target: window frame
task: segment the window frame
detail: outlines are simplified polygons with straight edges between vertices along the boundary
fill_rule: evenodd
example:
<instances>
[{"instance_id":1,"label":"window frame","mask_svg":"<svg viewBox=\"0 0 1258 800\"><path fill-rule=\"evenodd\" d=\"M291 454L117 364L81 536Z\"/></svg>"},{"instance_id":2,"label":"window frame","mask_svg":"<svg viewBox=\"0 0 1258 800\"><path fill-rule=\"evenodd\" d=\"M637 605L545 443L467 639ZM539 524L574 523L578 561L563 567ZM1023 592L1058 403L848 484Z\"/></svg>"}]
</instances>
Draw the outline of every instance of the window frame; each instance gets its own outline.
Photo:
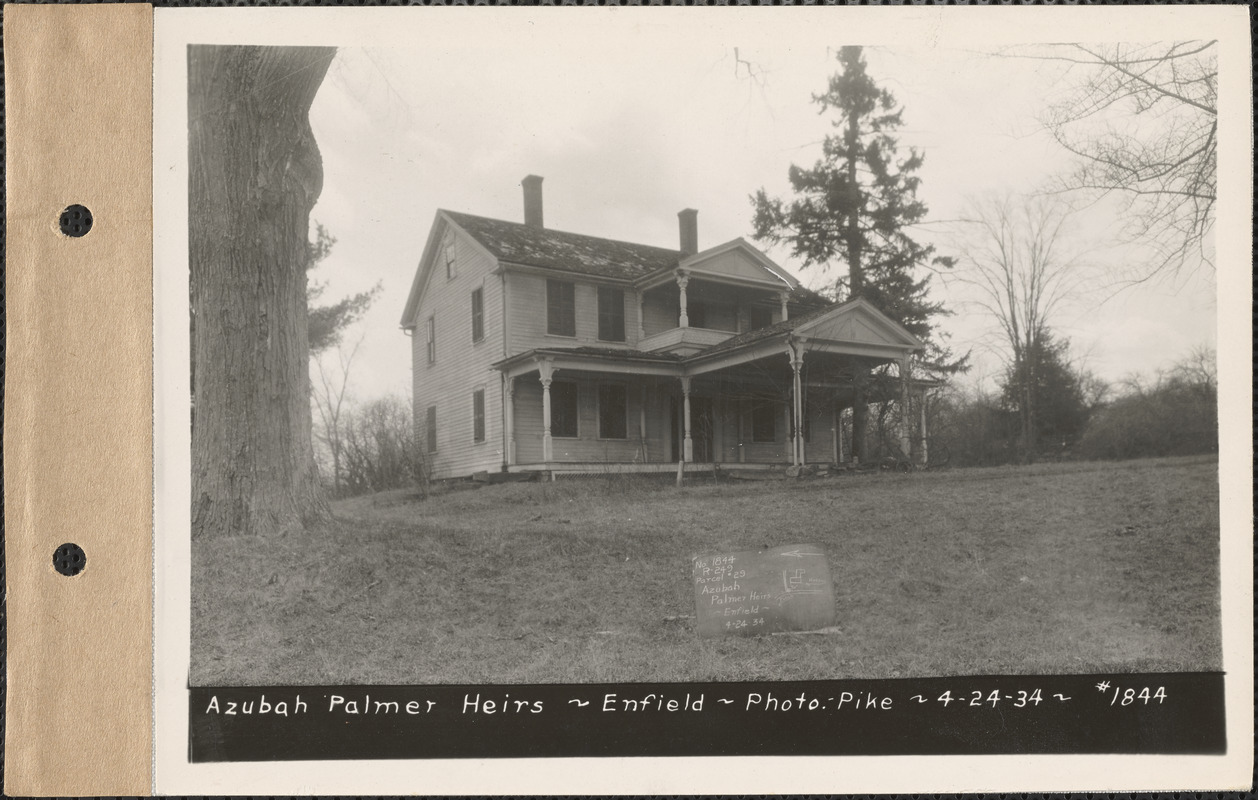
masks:
<instances>
[{"instance_id":1,"label":"window frame","mask_svg":"<svg viewBox=\"0 0 1258 800\"><path fill-rule=\"evenodd\" d=\"M610 441L629 441L629 426L628 419L629 409L628 398L629 394L627 385L620 382L601 382L597 385L596 402L596 413L598 428L598 439ZM604 394L605 390L619 390L621 397L622 414L619 422L624 433L620 436L611 436L606 433L604 427L605 422L604 409Z\"/></svg>"},{"instance_id":2,"label":"window frame","mask_svg":"<svg viewBox=\"0 0 1258 800\"><path fill-rule=\"evenodd\" d=\"M551 438L580 439L580 385L574 380L559 380L552 380L550 388L551 400ZM557 397L558 391L557 387L564 387L563 391L572 391L571 433L561 433L557 431L555 412L558 406Z\"/></svg>"},{"instance_id":3,"label":"window frame","mask_svg":"<svg viewBox=\"0 0 1258 800\"><path fill-rule=\"evenodd\" d=\"M597 306L598 326L597 337L599 341L623 343L627 341L626 327L625 294L623 288L612 286L597 286ZM609 331L605 331L605 321L609 322L613 329ZM611 336L604 336L605 332L612 334ZM618 338L617 334L616 323L618 327Z\"/></svg>"},{"instance_id":4,"label":"window frame","mask_svg":"<svg viewBox=\"0 0 1258 800\"><path fill-rule=\"evenodd\" d=\"M436 342L435 319L435 313L428 317L426 325L426 335L427 363L431 365L436 363Z\"/></svg>"},{"instance_id":5,"label":"window frame","mask_svg":"<svg viewBox=\"0 0 1258 800\"><path fill-rule=\"evenodd\" d=\"M473 391L472 413L473 421L473 443L480 444L486 441L485 388L479 388Z\"/></svg>"},{"instance_id":6,"label":"window frame","mask_svg":"<svg viewBox=\"0 0 1258 800\"><path fill-rule=\"evenodd\" d=\"M546 327L547 335L569 338L576 338L576 315L575 282L547 278L546 283L546 304L547 318ZM561 295L556 299L555 294ZM567 326L562 325L566 322Z\"/></svg>"},{"instance_id":7,"label":"window frame","mask_svg":"<svg viewBox=\"0 0 1258 800\"><path fill-rule=\"evenodd\" d=\"M483 286L474 289L471 294L471 318L472 338L473 344L484 340L484 295Z\"/></svg>"}]
</instances>

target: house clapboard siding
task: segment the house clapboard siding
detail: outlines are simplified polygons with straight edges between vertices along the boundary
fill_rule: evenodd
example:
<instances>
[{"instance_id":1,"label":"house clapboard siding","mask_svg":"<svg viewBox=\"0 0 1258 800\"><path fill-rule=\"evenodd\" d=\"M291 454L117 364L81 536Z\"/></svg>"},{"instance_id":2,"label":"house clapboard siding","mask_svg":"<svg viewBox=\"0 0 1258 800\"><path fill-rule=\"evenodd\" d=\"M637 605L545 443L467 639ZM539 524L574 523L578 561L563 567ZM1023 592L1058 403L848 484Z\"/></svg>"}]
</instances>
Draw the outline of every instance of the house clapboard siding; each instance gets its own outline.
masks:
<instances>
[{"instance_id":1,"label":"house clapboard siding","mask_svg":"<svg viewBox=\"0 0 1258 800\"><path fill-rule=\"evenodd\" d=\"M413 391L419 440L423 444L426 408L437 406L437 451L427 454L429 471L434 475L467 474L477 471L499 469L504 461L502 434L502 396L501 375L490 366L503 357L502 283L493 260L462 233L450 227L454 241L455 275L448 279L445 270L445 252L442 240L426 287L424 309L412 336ZM473 393L479 389L485 392L485 441L474 442ZM478 288L483 292L483 336L478 342L472 339L471 293ZM427 363L427 319L434 318L436 337L436 362Z\"/></svg>"},{"instance_id":2,"label":"house clapboard siding","mask_svg":"<svg viewBox=\"0 0 1258 800\"><path fill-rule=\"evenodd\" d=\"M590 346L632 349L636 347L638 340L637 306L633 290L627 287L582 280L562 275L556 275L550 279L574 283L575 336L560 336L547 333L547 278L536 274L507 271L508 308L507 315L512 322L509 346L514 353L536 348L562 346ZM598 289L599 285L622 289L624 293L625 317L625 341L603 341L598 338Z\"/></svg>"}]
</instances>

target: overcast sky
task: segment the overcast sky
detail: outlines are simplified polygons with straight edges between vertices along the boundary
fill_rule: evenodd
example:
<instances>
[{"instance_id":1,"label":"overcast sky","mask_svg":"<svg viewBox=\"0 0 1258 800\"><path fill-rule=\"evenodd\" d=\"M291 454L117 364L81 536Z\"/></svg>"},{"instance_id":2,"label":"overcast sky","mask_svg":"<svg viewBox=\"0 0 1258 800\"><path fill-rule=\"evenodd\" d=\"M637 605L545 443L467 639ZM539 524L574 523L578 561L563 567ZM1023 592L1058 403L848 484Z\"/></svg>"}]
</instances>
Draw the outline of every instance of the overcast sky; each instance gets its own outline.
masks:
<instances>
[{"instance_id":1,"label":"overcast sky","mask_svg":"<svg viewBox=\"0 0 1258 800\"><path fill-rule=\"evenodd\" d=\"M313 214L339 241L313 277L330 283L325 299L382 285L384 291L361 325L346 336L347 346L361 338L351 386L357 400L410 391L409 344L397 324L437 208L522 222L521 178L530 173L544 176L545 222L555 229L676 248L678 210L697 208L701 249L751 234L750 194L763 186L771 195L788 196L787 170L791 164L812 165L831 121L810 101L836 69L835 48L844 43L835 32L810 27L743 36L736 48L727 35L635 29L647 46L615 46L570 26L531 26L526 36L496 37L433 35L411 49L342 47L315 102L311 118L325 163L325 190ZM901 143L916 146L925 154L921 195L931 209L930 223L917 231L923 239L937 238L975 196L1033 189L1069 162L1034 122L1047 100L1070 87L1056 68L959 49L899 49L881 45L865 50L871 76L905 107ZM1072 228L1070 246L1088 250L1094 270L1088 290L1050 322L1088 367L1108 381L1166 366L1195 346L1215 343L1215 275L1206 270L1116 293L1110 285L1131 254L1105 247L1099 234L1117 221L1106 208L1092 208ZM943 324L957 350L975 349L975 369L961 381L994 387L1001 368L990 319L965 303L963 288L935 279L933 293L957 312ZM839 273L803 270L784 251L765 249L810 287L832 283Z\"/></svg>"}]
</instances>

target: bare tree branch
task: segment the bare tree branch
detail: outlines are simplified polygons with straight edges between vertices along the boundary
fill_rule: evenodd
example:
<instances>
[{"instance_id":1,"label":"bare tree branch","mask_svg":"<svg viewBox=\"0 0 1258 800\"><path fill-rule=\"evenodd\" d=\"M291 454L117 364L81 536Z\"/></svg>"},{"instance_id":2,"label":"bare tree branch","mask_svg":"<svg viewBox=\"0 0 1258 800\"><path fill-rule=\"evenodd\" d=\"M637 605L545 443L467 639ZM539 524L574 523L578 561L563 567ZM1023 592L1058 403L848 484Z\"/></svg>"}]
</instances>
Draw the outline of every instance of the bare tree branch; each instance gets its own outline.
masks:
<instances>
[{"instance_id":1,"label":"bare tree branch","mask_svg":"<svg viewBox=\"0 0 1258 800\"><path fill-rule=\"evenodd\" d=\"M1092 198L1111 196L1126 198L1124 238L1147 249L1151 256L1129 276L1131 284L1204 266L1213 270L1213 234L1217 163L1217 49L1215 41L1100 45L1064 44L1005 50L1001 55L1058 63L1072 89L1048 106L1039 121L1056 142L1077 159L1074 169L1051 182L1047 192L1076 192Z\"/></svg>"}]
</instances>

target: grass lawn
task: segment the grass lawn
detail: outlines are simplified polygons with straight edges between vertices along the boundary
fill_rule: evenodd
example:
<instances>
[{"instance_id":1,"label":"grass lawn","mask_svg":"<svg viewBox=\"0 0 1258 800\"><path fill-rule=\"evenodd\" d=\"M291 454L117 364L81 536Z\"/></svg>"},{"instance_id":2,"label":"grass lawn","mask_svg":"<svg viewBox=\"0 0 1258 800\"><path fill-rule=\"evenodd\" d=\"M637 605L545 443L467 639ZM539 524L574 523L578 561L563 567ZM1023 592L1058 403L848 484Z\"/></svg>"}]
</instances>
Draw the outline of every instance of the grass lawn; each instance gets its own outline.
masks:
<instances>
[{"instance_id":1,"label":"grass lawn","mask_svg":"<svg viewBox=\"0 0 1258 800\"><path fill-rule=\"evenodd\" d=\"M753 482L692 479L684 489L646 477L611 476L449 491L423 499L413 491L392 492L338 503L336 525L301 537L216 539L193 544L192 682L197 685L604 682L915 677L962 674L1220 670L1218 462L1208 457ZM834 579L839 631L830 634L701 639L696 636L689 556L699 551L752 549L805 542L825 545Z\"/></svg>"}]
</instances>

